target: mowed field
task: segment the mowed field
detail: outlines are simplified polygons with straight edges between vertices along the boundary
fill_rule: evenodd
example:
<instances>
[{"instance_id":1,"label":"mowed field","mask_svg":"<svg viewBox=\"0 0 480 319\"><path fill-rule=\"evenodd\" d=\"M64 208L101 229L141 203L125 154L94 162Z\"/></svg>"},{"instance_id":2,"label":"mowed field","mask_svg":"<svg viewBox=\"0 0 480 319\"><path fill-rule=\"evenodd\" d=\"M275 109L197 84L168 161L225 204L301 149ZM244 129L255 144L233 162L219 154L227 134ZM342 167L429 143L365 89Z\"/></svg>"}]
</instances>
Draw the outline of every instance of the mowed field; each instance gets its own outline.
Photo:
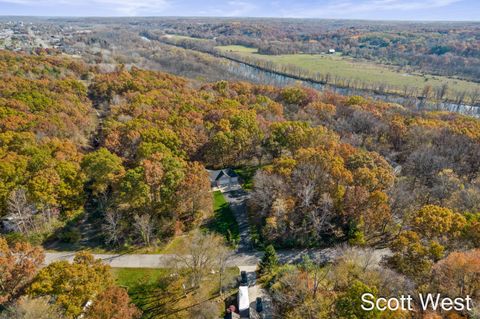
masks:
<instances>
[{"instance_id":1,"label":"mowed field","mask_svg":"<svg viewBox=\"0 0 480 319\"><path fill-rule=\"evenodd\" d=\"M291 65L301 68L313 73L329 74L333 77L337 76L343 78L354 79L360 81L372 83L384 83L401 91L405 86L412 87L422 90L428 84L434 87L441 87L444 83L448 84L451 99L453 91L469 91L480 90L480 84L472 82L451 78L439 76L415 74L408 74L401 71L397 71L395 67L386 66L342 56L338 54L331 55L327 54L306 54L268 55L258 54L257 49L236 45L218 46L216 48L222 51L235 53L254 57L260 59L264 59L278 64Z\"/></svg>"}]
</instances>

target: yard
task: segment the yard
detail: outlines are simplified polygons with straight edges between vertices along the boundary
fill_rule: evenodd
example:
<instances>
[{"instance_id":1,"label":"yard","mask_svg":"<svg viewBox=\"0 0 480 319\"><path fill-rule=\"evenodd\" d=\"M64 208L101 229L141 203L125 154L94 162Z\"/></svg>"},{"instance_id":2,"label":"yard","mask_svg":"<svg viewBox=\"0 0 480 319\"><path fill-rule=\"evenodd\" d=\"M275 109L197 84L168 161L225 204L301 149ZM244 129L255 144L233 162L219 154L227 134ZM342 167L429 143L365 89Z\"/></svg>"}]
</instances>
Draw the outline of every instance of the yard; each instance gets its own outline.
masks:
<instances>
[{"instance_id":1,"label":"yard","mask_svg":"<svg viewBox=\"0 0 480 319\"><path fill-rule=\"evenodd\" d=\"M212 219L206 224L205 229L211 231L215 232L225 237L227 241L231 246L235 246L238 242L240 237L238 225L236 221L233 213L225 199L223 195L220 191L216 191L213 193L214 197L214 215Z\"/></svg>"},{"instance_id":2,"label":"yard","mask_svg":"<svg viewBox=\"0 0 480 319\"><path fill-rule=\"evenodd\" d=\"M149 314L148 318L157 312L164 314L171 313L171 315L164 318L184 318L188 315L188 311L191 307L200 306L207 301L211 301L218 312L218 318L224 309L223 299L229 297L229 292L222 297L218 296L219 286L218 274L209 274L202 282L201 288L196 291L186 288L182 288L182 283L187 279L180 279L174 275L170 269L159 269L113 268L112 272L117 284L127 289L129 295L134 303L145 312ZM226 269L224 284L225 292L236 286L239 270L238 268L234 267Z\"/></svg>"},{"instance_id":3,"label":"yard","mask_svg":"<svg viewBox=\"0 0 480 319\"><path fill-rule=\"evenodd\" d=\"M147 286L156 284L159 279L165 276L169 273L169 269L160 269L138 268L112 268L112 272L115 279L118 285L125 287L129 289L134 288L139 285Z\"/></svg>"}]
</instances>

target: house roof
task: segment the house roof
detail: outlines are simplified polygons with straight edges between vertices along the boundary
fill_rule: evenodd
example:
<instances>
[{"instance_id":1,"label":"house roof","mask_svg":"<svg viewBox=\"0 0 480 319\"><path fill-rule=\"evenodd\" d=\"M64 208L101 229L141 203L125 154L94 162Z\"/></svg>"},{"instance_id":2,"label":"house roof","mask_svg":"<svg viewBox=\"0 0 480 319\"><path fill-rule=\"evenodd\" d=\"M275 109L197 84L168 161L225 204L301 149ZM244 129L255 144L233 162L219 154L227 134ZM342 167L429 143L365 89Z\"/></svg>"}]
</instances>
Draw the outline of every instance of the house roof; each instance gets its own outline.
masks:
<instances>
[{"instance_id":1,"label":"house roof","mask_svg":"<svg viewBox=\"0 0 480 319\"><path fill-rule=\"evenodd\" d=\"M227 169L217 170L208 170L210 181L216 181L223 177L223 176L230 177L238 177L238 175L232 169L228 168Z\"/></svg>"},{"instance_id":2,"label":"house roof","mask_svg":"<svg viewBox=\"0 0 480 319\"><path fill-rule=\"evenodd\" d=\"M238 302L240 312L242 310L249 309L249 301L248 286L241 286L239 287L238 296Z\"/></svg>"}]
</instances>

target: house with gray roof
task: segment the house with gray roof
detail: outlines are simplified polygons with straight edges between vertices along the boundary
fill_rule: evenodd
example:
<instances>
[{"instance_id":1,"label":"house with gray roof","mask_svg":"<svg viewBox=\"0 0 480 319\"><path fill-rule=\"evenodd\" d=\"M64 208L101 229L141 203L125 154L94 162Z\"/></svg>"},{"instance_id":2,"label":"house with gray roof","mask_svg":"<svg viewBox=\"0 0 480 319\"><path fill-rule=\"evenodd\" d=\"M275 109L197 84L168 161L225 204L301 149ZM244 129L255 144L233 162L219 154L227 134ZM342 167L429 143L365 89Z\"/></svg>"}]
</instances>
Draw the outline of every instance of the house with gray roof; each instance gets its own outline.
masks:
<instances>
[{"instance_id":1,"label":"house with gray roof","mask_svg":"<svg viewBox=\"0 0 480 319\"><path fill-rule=\"evenodd\" d=\"M238 176L232 169L228 168L227 169L215 170L207 170L209 174L210 181L212 189L217 190L230 190L235 189L239 187L239 183Z\"/></svg>"}]
</instances>

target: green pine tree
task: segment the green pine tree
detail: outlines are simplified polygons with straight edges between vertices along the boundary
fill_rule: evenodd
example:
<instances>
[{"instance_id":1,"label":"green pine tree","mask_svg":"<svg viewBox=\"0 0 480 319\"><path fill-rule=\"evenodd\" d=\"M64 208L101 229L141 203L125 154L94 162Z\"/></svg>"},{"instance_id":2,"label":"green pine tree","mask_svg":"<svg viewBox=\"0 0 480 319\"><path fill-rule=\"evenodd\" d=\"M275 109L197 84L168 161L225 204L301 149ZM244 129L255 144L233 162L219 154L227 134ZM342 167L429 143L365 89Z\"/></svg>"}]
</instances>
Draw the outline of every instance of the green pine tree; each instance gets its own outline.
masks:
<instances>
[{"instance_id":1,"label":"green pine tree","mask_svg":"<svg viewBox=\"0 0 480 319\"><path fill-rule=\"evenodd\" d=\"M268 273L272 271L278 264L279 263L278 258L278 257L274 248L273 245L268 245L265 250L265 253L259 265L259 272L262 274Z\"/></svg>"}]
</instances>

